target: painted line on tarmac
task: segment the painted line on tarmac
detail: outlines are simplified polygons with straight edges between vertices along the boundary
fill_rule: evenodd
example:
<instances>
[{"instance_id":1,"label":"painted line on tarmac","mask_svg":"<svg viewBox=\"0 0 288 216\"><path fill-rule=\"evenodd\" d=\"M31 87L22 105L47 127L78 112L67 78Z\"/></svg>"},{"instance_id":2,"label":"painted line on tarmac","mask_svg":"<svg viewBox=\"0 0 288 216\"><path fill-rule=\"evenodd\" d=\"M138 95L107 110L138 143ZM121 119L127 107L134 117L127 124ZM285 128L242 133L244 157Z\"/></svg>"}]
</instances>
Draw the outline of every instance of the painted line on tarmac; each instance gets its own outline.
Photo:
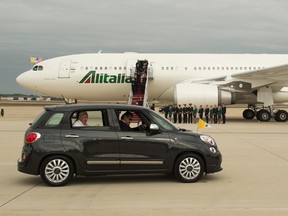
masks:
<instances>
[{"instance_id":1,"label":"painted line on tarmac","mask_svg":"<svg viewBox=\"0 0 288 216\"><path fill-rule=\"evenodd\" d=\"M33 186L29 188L23 192L14 197L6 202L0 206L0 208L8 204L19 197L31 190L36 187L42 183L42 181Z\"/></svg>"}]
</instances>

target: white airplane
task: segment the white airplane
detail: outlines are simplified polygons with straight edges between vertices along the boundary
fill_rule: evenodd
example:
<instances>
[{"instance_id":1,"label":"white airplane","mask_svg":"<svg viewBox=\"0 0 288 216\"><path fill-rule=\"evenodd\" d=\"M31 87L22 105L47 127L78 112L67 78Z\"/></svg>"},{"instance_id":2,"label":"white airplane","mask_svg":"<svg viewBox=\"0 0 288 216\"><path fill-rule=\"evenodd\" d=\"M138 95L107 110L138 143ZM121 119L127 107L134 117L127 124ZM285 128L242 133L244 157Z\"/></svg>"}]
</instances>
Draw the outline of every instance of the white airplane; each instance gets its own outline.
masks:
<instances>
[{"instance_id":1,"label":"white airplane","mask_svg":"<svg viewBox=\"0 0 288 216\"><path fill-rule=\"evenodd\" d=\"M248 108L244 110L243 117L250 120L256 116L260 121L268 121L273 117L279 122L287 121L288 115L285 110L273 110L273 105L281 103L288 102L288 94L287 90L288 84L288 55L252 54L147 54L131 53L109 54L98 53L94 54L84 54L63 56L46 60L34 65L31 70L25 72L17 77L17 83L26 88L39 94L50 96L98 101L126 101L133 104L133 98L134 94L131 85L133 75L138 73L137 63L148 63L146 70L147 78L145 92L141 102L161 101L177 104L209 105L220 104L248 104Z\"/></svg>"}]
</instances>

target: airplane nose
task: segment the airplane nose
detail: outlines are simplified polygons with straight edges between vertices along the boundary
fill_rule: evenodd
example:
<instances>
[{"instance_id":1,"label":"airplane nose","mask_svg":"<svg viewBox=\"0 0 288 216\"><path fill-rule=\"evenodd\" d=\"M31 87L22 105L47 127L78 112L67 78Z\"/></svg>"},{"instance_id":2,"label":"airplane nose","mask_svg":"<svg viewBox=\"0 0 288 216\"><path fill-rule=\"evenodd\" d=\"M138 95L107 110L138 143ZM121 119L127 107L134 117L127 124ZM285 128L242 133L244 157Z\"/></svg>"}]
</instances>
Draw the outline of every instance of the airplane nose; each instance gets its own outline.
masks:
<instances>
[{"instance_id":1,"label":"airplane nose","mask_svg":"<svg viewBox=\"0 0 288 216\"><path fill-rule=\"evenodd\" d=\"M25 72L21 74L16 78L16 82L21 86L28 89L31 89L32 85L31 87L31 78L28 73L30 71L26 71L28 72Z\"/></svg>"}]
</instances>

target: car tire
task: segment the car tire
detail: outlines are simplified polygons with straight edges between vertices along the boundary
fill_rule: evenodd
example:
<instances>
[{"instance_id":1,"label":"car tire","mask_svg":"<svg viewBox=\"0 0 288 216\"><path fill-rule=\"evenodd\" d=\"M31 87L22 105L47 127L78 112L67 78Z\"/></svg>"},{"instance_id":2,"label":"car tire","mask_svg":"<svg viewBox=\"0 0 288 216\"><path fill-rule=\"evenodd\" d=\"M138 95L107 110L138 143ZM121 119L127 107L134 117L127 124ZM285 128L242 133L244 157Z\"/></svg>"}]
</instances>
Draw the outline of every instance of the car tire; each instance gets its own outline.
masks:
<instances>
[{"instance_id":1,"label":"car tire","mask_svg":"<svg viewBox=\"0 0 288 216\"><path fill-rule=\"evenodd\" d=\"M51 156L47 158L41 163L40 170L40 175L44 182L49 185L52 186L62 186L68 183L72 178L74 174L74 166L71 160L68 158L64 156L58 156L54 155L56 156Z\"/></svg>"},{"instance_id":2,"label":"car tire","mask_svg":"<svg viewBox=\"0 0 288 216\"><path fill-rule=\"evenodd\" d=\"M175 176L181 181L186 183L190 183L198 181L203 175L204 171L204 163L201 157L195 154L191 153L187 154L185 154L181 156L177 159L175 164L175 168L174 173L175 171Z\"/></svg>"}]
</instances>

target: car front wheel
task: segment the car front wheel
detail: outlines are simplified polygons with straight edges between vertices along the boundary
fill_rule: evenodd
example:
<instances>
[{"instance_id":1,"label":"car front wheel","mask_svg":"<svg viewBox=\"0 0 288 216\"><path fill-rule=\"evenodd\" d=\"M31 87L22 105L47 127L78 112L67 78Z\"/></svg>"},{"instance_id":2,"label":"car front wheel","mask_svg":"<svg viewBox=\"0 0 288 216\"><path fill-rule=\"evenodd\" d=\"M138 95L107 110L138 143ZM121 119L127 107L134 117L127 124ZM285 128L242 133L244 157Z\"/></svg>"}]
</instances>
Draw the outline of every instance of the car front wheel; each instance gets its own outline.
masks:
<instances>
[{"instance_id":1,"label":"car front wheel","mask_svg":"<svg viewBox=\"0 0 288 216\"><path fill-rule=\"evenodd\" d=\"M46 158L42 163L40 169L40 173L41 177L45 183L51 186L62 186L66 184L70 181L74 174L74 168L73 164L69 158L62 156L53 156Z\"/></svg>"},{"instance_id":2,"label":"car front wheel","mask_svg":"<svg viewBox=\"0 0 288 216\"><path fill-rule=\"evenodd\" d=\"M202 158L195 154L189 153L190 154L185 154L181 156L176 160L175 167L175 174L178 179L183 182L188 183L195 182L199 180L203 175L204 169L204 164Z\"/></svg>"}]
</instances>

